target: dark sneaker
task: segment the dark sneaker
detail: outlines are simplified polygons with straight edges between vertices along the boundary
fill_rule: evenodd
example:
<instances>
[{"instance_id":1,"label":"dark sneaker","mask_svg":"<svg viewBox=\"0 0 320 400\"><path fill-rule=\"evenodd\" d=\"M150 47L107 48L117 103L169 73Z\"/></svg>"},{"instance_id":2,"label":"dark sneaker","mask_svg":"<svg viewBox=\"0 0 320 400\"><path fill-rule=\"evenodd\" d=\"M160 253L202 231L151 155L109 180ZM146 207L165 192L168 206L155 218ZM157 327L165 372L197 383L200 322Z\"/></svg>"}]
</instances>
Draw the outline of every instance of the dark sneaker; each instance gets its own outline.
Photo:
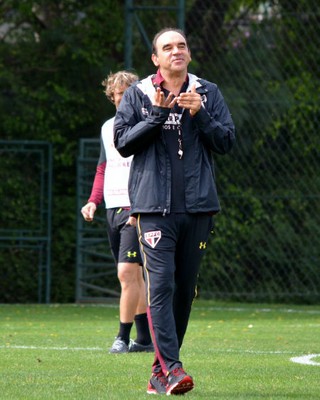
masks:
<instances>
[{"instance_id":1,"label":"dark sneaker","mask_svg":"<svg viewBox=\"0 0 320 400\"><path fill-rule=\"evenodd\" d=\"M129 348L129 352L154 352L154 347L152 341L151 343L147 345L143 345L138 343L131 339L130 338Z\"/></svg>"},{"instance_id":2,"label":"dark sneaker","mask_svg":"<svg viewBox=\"0 0 320 400\"><path fill-rule=\"evenodd\" d=\"M166 394L167 380L165 376L162 372L156 373L152 373L151 377L148 384L147 391L148 394Z\"/></svg>"},{"instance_id":3,"label":"dark sneaker","mask_svg":"<svg viewBox=\"0 0 320 400\"><path fill-rule=\"evenodd\" d=\"M166 394L169 395L179 395L189 391L193 389L194 385L192 377L186 374L184 370L181 368L176 368L169 373L168 378L168 382L166 390Z\"/></svg>"},{"instance_id":4,"label":"dark sneaker","mask_svg":"<svg viewBox=\"0 0 320 400\"><path fill-rule=\"evenodd\" d=\"M129 349L128 345L124 342L121 338L117 337L114 342L112 346L109 351L109 353L128 353Z\"/></svg>"}]
</instances>

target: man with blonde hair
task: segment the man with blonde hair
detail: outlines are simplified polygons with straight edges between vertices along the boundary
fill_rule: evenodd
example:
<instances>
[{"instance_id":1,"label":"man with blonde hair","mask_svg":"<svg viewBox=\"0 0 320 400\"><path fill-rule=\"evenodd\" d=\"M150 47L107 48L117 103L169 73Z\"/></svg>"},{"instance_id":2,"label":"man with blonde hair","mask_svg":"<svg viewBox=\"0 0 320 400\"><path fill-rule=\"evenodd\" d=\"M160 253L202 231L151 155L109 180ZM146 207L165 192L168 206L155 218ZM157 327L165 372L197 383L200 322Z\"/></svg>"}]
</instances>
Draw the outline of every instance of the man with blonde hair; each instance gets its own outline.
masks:
<instances>
[{"instance_id":1,"label":"man with blonde hair","mask_svg":"<svg viewBox=\"0 0 320 400\"><path fill-rule=\"evenodd\" d=\"M150 335L146 311L146 305L145 288L142 271L142 264L136 230L128 223L130 204L127 191L128 179L131 162L131 158L123 159L114 147L113 138L113 131L114 117L105 122L101 131L101 140L100 155L92 189L88 202L81 210L85 221L92 221L97 207L104 199L106 210L108 236L114 258L117 265L118 278L121 286L120 307L120 322L119 331L109 353L146 352L154 351ZM101 83L105 88L105 93L108 99L118 108L123 94L128 87L138 79L137 75L127 71L120 71L116 73L112 73ZM134 321L136 325L137 335L136 341L129 338Z\"/></svg>"}]
</instances>

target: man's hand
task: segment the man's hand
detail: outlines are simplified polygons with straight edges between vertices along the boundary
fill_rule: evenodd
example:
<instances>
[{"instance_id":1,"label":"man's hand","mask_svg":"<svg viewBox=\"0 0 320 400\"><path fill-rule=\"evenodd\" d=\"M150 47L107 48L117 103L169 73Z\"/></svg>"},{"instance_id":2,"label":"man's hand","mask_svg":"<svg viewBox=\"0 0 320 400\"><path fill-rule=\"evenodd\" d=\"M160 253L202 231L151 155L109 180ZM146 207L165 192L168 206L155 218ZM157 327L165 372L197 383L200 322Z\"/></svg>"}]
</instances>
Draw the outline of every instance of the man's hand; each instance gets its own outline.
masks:
<instances>
[{"instance_id":1,"label":"man's hand","mask_svg":"<svg viewBox=\"0 0 320 400\"><path fill-rule=\"evenodd\" d=\"M136 224L136 218L133 216L129 216L129 217L126 223L128 225L134 226L135 228Z\"/></svg>"},{"instance_id":2,"label":"man's hand","mask_svg":"<svg viewBox=\"0 0 320 400\"><path fill-rule=\"evenodd\" d=\"M89 202L84 206L82 207L81 212L83 216L86 221L92 221L94 217L94 212L95 214L96 208L97 208L95 203L91 202Z\"/></svg>"},{"instance_id":3,"label":"man's hand","mask_svg":"<svg viewBox=\"0 0 320 400\"><path fill-rule=\"evenodd\" d=\"M200 94L196 92L196 86L194 83L191 88L190 92L179 93L181 94L177 97L177 104L182 108L189 109L190 115L193 116L200 110L201 106L201 98Z\"/></svg>"},{"instance_id":4,"label":"man's hand","mask_svg":"<svg viewBox=\"0 0 320 400\"><path fill-rule=\"evenodd\" d=\"M158 87L155 92L153 105L166 108L172 108L176 102L177 101L176 98L173 93L170 92L167 98L165 98L164 92Z\"/></svg>"}]
</instances>

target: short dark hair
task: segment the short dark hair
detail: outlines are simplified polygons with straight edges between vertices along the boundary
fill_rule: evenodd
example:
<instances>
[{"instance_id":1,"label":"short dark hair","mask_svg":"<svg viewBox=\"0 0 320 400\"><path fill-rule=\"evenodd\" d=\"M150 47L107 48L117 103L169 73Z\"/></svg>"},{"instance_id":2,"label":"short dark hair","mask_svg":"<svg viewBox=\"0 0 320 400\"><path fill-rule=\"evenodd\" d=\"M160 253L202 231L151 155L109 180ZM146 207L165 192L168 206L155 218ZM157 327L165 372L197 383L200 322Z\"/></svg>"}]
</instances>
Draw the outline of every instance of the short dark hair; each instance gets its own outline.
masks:
<instances>
[{"instance_id":1,"label":"short dark hair","mask_svg":"<svg viewBox=\"0 0 320 400\"><path fill-rule=\"evenodd\" d=\"M187 44L187 38L185 33L182 29L171 27L165 27L157 33L155 35L152 42L152 53L156 55L157 53L156 44L159 37L164 33L171 31L177 32L178 33L182 35L180 36L183 36Z\"/></svg>"}]
</instances>

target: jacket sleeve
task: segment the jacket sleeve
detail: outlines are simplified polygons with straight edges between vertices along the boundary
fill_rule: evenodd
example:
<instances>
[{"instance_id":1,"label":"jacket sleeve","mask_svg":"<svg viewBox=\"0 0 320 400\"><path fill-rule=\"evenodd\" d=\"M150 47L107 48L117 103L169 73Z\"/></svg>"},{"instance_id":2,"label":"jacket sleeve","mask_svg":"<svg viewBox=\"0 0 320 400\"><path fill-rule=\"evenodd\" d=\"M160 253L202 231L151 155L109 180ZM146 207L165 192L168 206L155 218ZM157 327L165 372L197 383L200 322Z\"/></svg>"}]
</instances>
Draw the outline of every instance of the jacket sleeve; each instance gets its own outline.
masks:
<instances>
[{"instance_id":1,"label":"jacket sleeve","mask_svg":"<svg viewBox=\"0 0 320 400\"><path fill-rule=\"evenodd\" d=\"M106 165L105 161L104 163L98 165L96 169L96 173L95 175L91 193L88 202L92 202L96 204L97 206L102 203L103 199L104 180L104 176Z\"/></svg>"},{"instance_id":2,"label":"jacket sleeve","mask_svg":"<svg viewBox=\"0 0 320 400\"><path fill-rule=\"evenodd\" d=\"M227 105L219 89L215 86L215 90L211 93L212 101L208 102L208 108L202 107L194 117L194 120L199 130L200 137L204 144L214 152L221 154L226 154L231 150L235 141L235 128Z\"/></svg>"},{"instance_id":3,"label":"jacket sleeve","mask_svg":"<svg viewBox=\"0 0 320 400\"><path fill-rule=\"evenodd\" d=\"M90 196L88 200L88 202L92 202L96 204L97 206L102 203L103 199L105 168L106 170L106 154L102 138L101 136L100 141L100 153L95 175L93 184Z\"/></svg>"},{"instance_id":4,"label":"jacket sleeve","mask_svg":"<svg viewBox=\"0 0 320 400\"><path fill-rule=\"evenodd\" d=\"M169 108L158 107L151 104L150 99L135 87L130 87L125 92L116 113L114 125L114 143L116 148L122 157L128 157L137 153L143 150L147 147L161 135L161 127L168 117L170 112Z\"/></svg>"}]
</instances>

